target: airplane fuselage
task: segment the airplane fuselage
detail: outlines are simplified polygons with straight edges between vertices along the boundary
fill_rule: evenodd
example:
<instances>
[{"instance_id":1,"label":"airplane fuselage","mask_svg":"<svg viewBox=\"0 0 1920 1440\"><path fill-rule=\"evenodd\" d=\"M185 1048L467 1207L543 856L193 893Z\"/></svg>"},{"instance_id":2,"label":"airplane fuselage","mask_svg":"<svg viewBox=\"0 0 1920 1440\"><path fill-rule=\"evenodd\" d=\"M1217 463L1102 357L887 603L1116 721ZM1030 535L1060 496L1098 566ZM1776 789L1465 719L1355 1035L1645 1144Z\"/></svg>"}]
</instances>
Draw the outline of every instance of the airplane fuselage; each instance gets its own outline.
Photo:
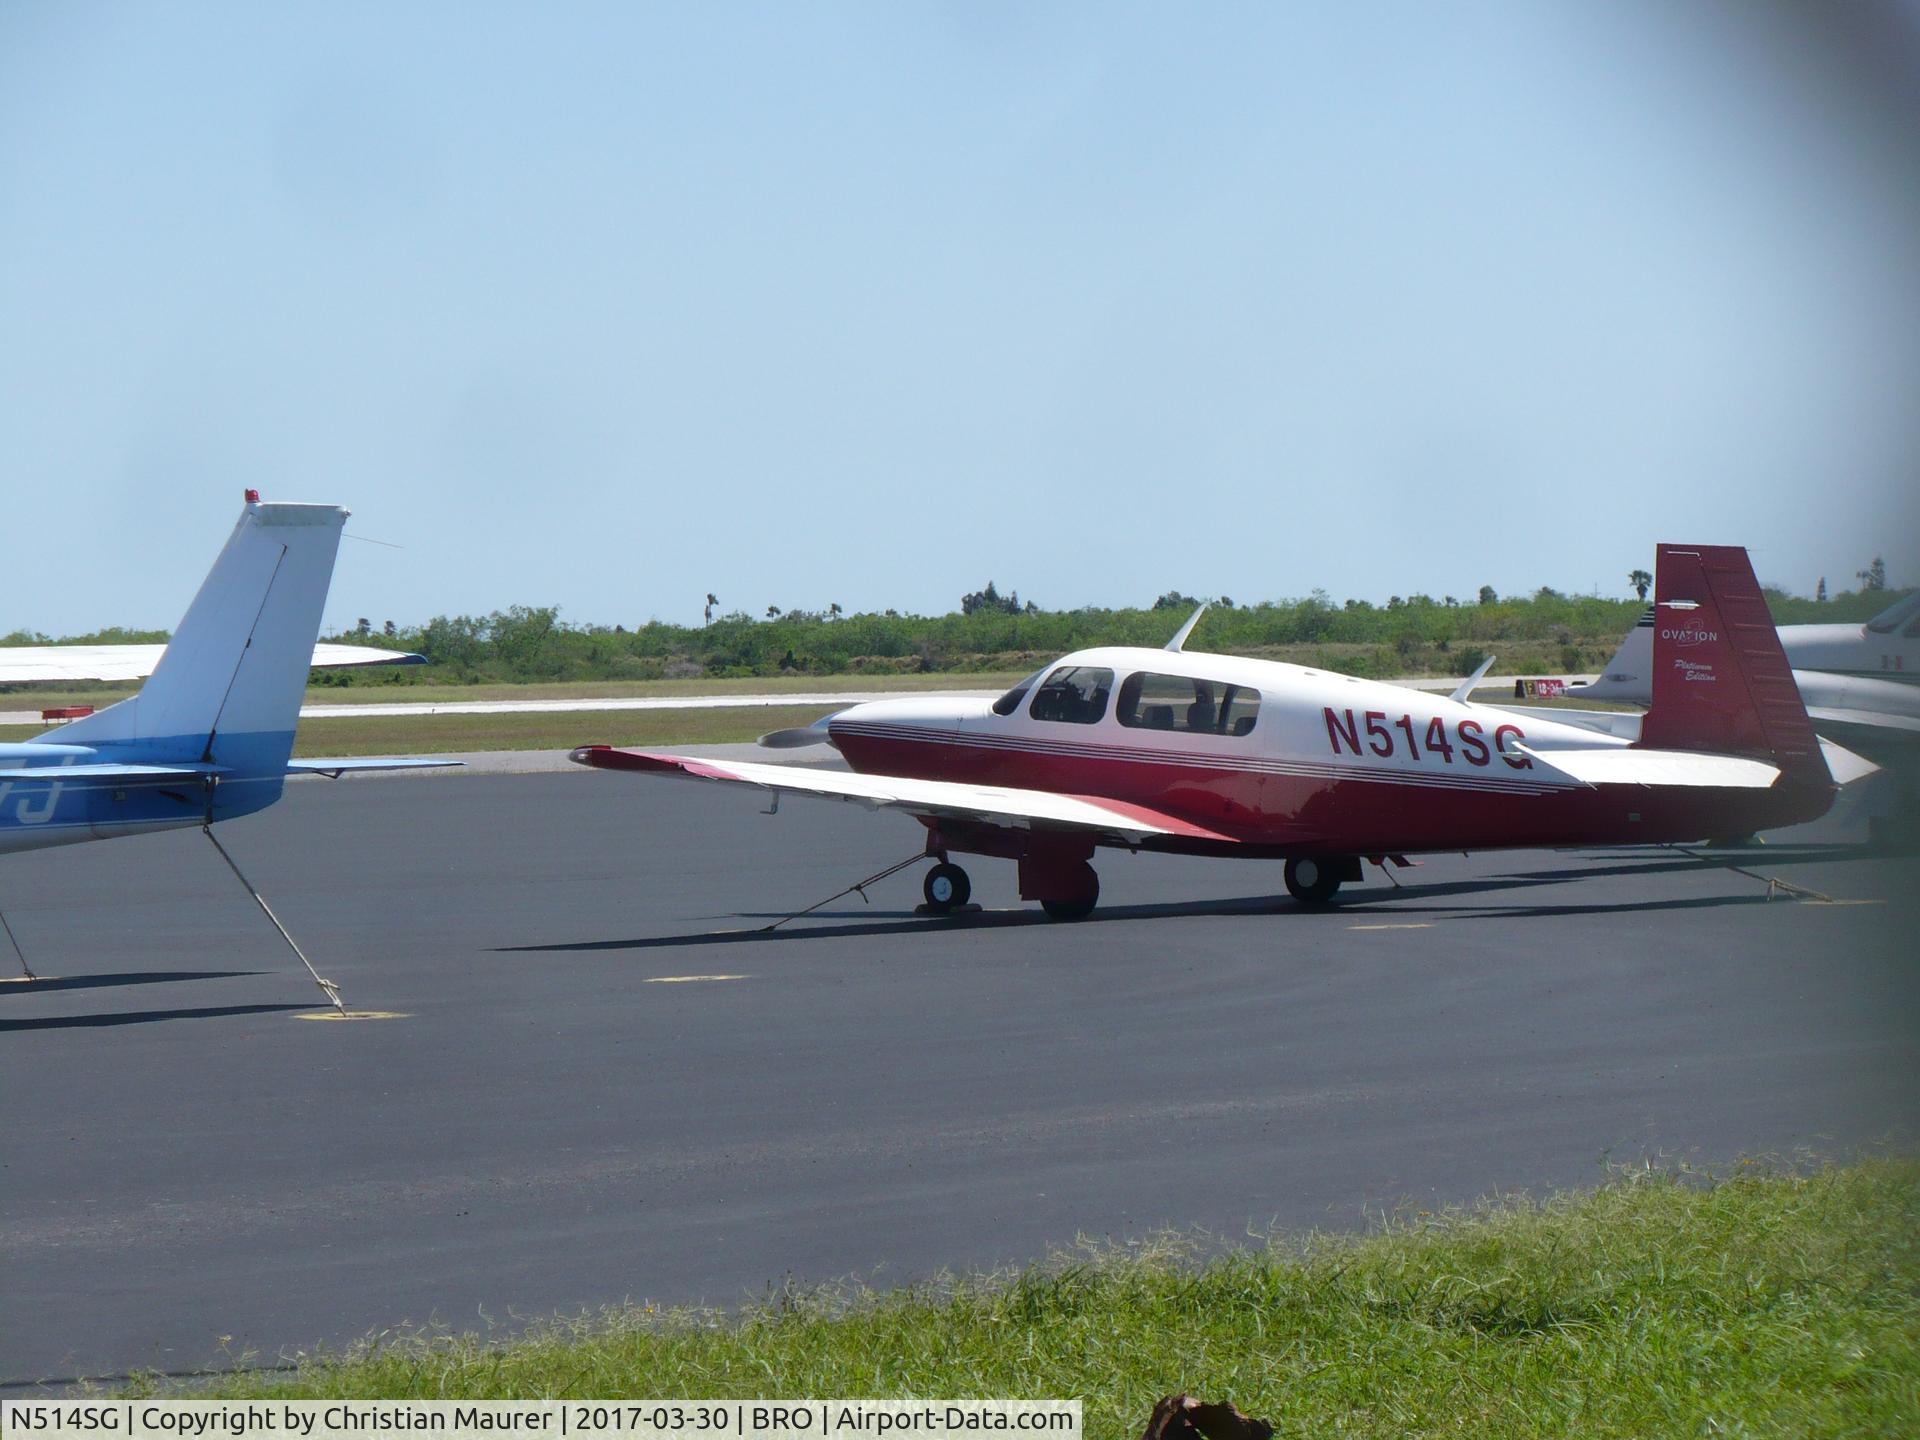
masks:
<instances>
[{"instance_id":1,"label":"airplane fuselage","mask_svg":"<svg viewBox=\"0 0 1920 1440\"><path fill-rule=\"evenodd\" d=\"M286 765L252 770L243 764L221 764L211 795L204 780L190 774L151 779L89 776L82 767L110 759L139 763L142 755L138 747L116 747L110 752L95 747L49 744L0 745L0 767L32 766L41 776L0 778L0 853L37 849L226 820L267 808L281 795ZM236 754L246 750L239 737L225 748Z\"/></svg>"},{"instance_id":2,"label":"airplane fuselage","mask_svg":"<svg viewBox=\"0 0 1920 1440\"><path fill-rule=\"evenodd\" d=\"M904 699L861 704L832 717L831 738L855 771L1102 797L1175 814L1229 838L1227 844L1170 837L1148 842L1154 848L1247 855L1358 854L1593 843L1654 843L1743 834L1818 817L1831 804L1832 786L1780 781L1768 788L1586 784L1551 769L1554 750L1629 749L1628 741L1583 728L1357 678L1258 659L1118 647L1077 651L998 702Z\"/></svg>"},{"instance_id":3,"label":"airplane fuselage","mask_svg":"<svg viewBox=\"0 0 1920 1440\"><path fill-rule=\"evenodd\" d=\"M1819 672L1920 686L1920 619L1903 626L1877 631L1870 625L1805 625L1781 626L1778 633L1789 663L1796 672Z\"/></svg>"}]
</instances>

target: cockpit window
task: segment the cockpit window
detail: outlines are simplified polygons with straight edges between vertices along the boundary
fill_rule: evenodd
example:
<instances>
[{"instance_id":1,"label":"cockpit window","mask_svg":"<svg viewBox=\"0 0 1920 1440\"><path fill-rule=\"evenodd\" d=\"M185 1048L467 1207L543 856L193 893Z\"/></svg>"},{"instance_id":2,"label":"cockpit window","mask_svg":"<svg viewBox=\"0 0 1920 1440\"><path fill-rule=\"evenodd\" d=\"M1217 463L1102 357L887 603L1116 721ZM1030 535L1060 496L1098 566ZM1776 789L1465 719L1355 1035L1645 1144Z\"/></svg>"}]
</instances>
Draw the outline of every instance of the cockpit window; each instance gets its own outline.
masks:
<instances>
[{"instance_id":1,"label":"cockpit window","mask_svg":"<svg viewBox=\"0 0 1920 1440\"><path fill-rule=\"evenodd\" d=\"M1911 621L1920 622L1920 593L1916 593L1897 602L1870 620L1865 627L1869 633L1889 634ZM1904 632L1907 638L1913 637L1915 630L1910 627Z\"/></svg>"},{"instance_id":2,"label":"cockpit window","mask_svg":"<svg viewBox=\"0 0 1920 1440\"><path fill-rule=\"evenodd\" d=\"M1105 715L1115 673L1110 669L1082 666L1063 666L1054 670L1035 694L1029 713L1036 720L1083 724L1096 724Z\"/></svg>"},{"instance_id":3,"label":"cockpit window","mask_svg":"<svg viewBox=\"0 0 1920 1440\"><path fill-rule=\"evenodd\" d=\"M993 712L1001 716L1010 716L1017 710L1027 693L1042 677L1046 672L1043 668L1026 677L993 703L992 707Z\"/></svg>"},{"instance_id":4,"label":"cockpit window","mask_svg":"<svg viewBox=\"0 0 1920 1440\"><path fill-rule=\"evenodd\" d=\"M1249 734L1256 724L1260 700L1258 689L1210 680L1139 671L1121 684L1116 712L1119 722L1127 727L1178 732L1238 736Z\"/></svg>"}]
</instances>

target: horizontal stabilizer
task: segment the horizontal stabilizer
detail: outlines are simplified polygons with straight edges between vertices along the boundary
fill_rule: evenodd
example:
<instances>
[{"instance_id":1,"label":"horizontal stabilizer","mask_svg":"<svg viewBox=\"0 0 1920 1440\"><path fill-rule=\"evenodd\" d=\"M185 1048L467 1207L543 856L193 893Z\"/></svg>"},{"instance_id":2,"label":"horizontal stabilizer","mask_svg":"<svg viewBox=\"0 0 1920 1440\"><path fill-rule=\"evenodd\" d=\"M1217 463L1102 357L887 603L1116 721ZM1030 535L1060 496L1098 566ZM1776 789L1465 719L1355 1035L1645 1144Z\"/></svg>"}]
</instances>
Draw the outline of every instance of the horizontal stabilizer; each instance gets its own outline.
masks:
<instances>
[{"instance_id":1,"label":"horizontal stabilizer","mask_svg":"<svg viewBox=\"0 0 1920 1440\"><path fill-rule=\"evenodd\" d=\"M697 779L741 783L780 793L793 793L858 802L870 808L893 808L921 816L976 820L1016 829L1044 828L1088 831L1129 842L1159 835L1231 843L1234 839L1172 815L1123 801L1023 789L825 770L795 766L699 759L596 745L575 749L569 758L583 765Z\"/></svg>"},{"instance_id":2,"label":"horizontal stabilizer","mask_svg":"<svg viewBox=\"0 0 1920 1440\"><path fill-rule=\"evenodd\" d=\"M79 764L0 768L0 781L36 780L59 781L78 779L112 780L121 779L144 781L171 778L195 778L226 773L223 767L208 765L155 765L97 762Z\"/></svg>"},{"instance_id":3,"label":"horizontal stabilizer","mask_svg":"<svg viewBox=\"0 0 1920 1440\"><path fill-rule=\"evenodd\" d=\"M313 758L288 761L287 774L318 774L336 778L346 773L463 767L465 761L442 757L354 757L350 758Z\"/></svg>"},{"instance_id":4,"label":"horizontal stabilizer","mask_svg":"<svg viewBox=\"0 0 1920 1440\"><path fill-rule=\"evenodd\" d=\"M1819 742L1829 770L1835 782L1843 787L1880 772L1880 766L1822 736Z\"/></svg>"},{"instance_id":5,"label":"horizontal stabilizer","mask_svg":"<svg viewBox=\"0 0 1920 1440\"><path fill-rule=\"evenodd\" d=\"M1525 753L1543 768L1556 771L1584 785L1635 785L1654 787L1770 788L1781 772L1778 766L1742 757L1695 752L1621 747L1541 750L1518 743L1513 747Z\"/></svg>"}]
</instances>

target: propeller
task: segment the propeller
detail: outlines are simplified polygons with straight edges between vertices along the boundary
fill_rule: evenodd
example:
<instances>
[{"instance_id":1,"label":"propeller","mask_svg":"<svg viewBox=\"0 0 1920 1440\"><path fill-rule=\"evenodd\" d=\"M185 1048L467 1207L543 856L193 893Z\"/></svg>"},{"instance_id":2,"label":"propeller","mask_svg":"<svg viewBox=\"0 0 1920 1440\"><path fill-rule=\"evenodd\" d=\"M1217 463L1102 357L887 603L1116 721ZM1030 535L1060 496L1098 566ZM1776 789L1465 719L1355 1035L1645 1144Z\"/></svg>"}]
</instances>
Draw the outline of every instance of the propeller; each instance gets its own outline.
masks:
<instances>
[{"instance_id":1,"label":"propeller","mask_svg":"<svg viewBox=\"0 0 1920 1440\"><path fill-rule=\"evenodd\" d=\"M766 748L786 749L833 743L827 727L839 711L821 718L809 726L778 730L759 736L756 744Z\"/></svg>"}]
</instances>

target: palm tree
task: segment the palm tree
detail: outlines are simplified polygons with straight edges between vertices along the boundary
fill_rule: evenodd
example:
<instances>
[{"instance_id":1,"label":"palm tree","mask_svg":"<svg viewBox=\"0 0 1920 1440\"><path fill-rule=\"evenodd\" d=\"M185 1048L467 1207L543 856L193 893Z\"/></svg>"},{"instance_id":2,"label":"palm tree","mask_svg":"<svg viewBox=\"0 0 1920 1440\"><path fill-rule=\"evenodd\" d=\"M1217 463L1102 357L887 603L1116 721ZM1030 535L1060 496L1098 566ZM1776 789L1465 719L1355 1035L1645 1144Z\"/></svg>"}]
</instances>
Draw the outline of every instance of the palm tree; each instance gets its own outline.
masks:
<instances>
[{"instance_id":1,"label":"palm tree","mask_svg":"<svg viewBox=\"0 0 1920 1440\"><path fill-rule=\"evenodd\" d=\"M719 603L716 593L708 592L706 596L706 604L704 612L704 623L711 624L713 608Z\"/></svg>"},{"instance_id":2,"label":"palm tree","mask_svg":"<svg viewBox=\"0 0 1920 1440\"><path fill-rule=\"evenodd\" d=\"M1654 578L1650 573L1642 569L1634 569L1629 576L1629 582L1635 589L1639 599L1644 603Z\"/></svg>"}]
</instances>

